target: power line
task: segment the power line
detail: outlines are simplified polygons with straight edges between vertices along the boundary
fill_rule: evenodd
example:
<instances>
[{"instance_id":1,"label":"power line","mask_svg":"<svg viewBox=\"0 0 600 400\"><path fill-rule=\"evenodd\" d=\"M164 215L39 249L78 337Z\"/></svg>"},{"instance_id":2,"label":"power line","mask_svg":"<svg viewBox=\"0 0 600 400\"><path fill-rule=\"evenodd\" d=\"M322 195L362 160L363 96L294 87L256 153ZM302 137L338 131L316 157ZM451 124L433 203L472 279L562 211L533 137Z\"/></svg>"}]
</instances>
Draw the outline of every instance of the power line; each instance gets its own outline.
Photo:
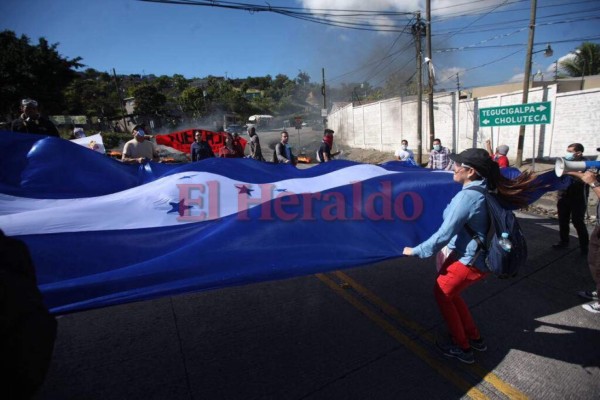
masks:
<instances>
[{"instance_id":1,"label":"power line","mask_svg":"<svg viewBox=\"0 0 600 400\"><path fill-rule=\"evenodd\" d=\"M538 9L545 9L557 7L574 6L574 5L592 3L597 3L597 0L582 0L584 1L572 2L566 3L562 2L558 4L549 4L538 6ZM469 14L463 14L448 18L445 16L434 19L431 19L435 22L442 22L446 20L450 20L456 18L475 15L471 13ZM513 8L509 10L499 10L495 13L513 13L521 11L528 12L530 8ZM517 1L510 3L510 5L519 3L525 1ZM469 3L462 3L465 4L471 4Z\"/></svg>"},{"instance_id":2,"label":"power line","mask_svg":"<svg viewBox=\"0 0 600 400\"><path fill-rule=\"evenodd\" d=\"M246 11L251 13L268 12L319 24L355 30L399 33L388 50L386 56L355 70L346 73L333 78L329 81L334 81L351 74L370 68L363 81L369 81L388 69L409 46L406 46L395 52L391 52L402 35L409 33L409 28L415 14L414 12L385 11L366 10L314 9L299 7L285 7L228 1L200 0L137 0L145 2L175 5L181 5L211 7ZM462 11L437 19L432 20L436 22L446 21L461 16L478 16L472 22L458 29L435 35L442 38L446 41L458 34L467 34L479 27L478 33L484 30L483 26L474 24L493 13L502 13L516 10L498 10L506 7L525 2L525 0L506 0L501 3L492 6L485 4L467 14ZM522 46L522 44L484 45L484 43L516 34L526 28L521 28L517 31L498 35L469 46L436 50L435 53L466 50ZM576 19L552 21L536 24L539 26L599 19L600 16L590 16L590 13L599 9L588 10L579 12L586 12L587 16ZM484 0L474 0L433 9L437 11L464 6L471 6L476 3L484 3ZM464 71L467 71L483 67L502 60L523 50L519 50L501 58ZM497 23L502 29L506 29L506 24L519 22L523 20L511 20ZM540 17L546 20L557 17L564 17L564 13ZM540 8L556 8L565 4L549 4ZM592 1L579 1L568 5L589 3ZM488 24L484 27L489 30L494 24ZM575 39L566 40L552 42L564 42L575 41ZM583 39L594 40L596 37ZM408 63L400 69L404 69Z\"/></svg>"},{"instance_id":3,"label":"power line","mask_svg":"<svg viewBox=\"0 0 600 400\"><path fill-rule=\"evenodd\" d=\"M412 47L413 43L409 41L402 49L395 53L394 57L390 59L386 65L377 72L376 73L377 68L382 64L380 63L372 70L371 74L369 74L368 78L363 79L367 82L369 81L385 71L394 62L399 58L401 54L405 52Z\"/></svg>"},{"instance_id":4,"label":"power line","mask_svg":"<svg viewBox=\"0 0 600 400\"><path fill-rule=\"evenodd\" d=\"M472 0L474 1L469 1L462 3L457 3L449 5L444 7L432 8L431 11L439 11L457 7L466 6L470 6L476 3L479 3L489 1L487 0ZM515 3L521 2L524 0L517 0L519 1L515 1ZM491 7L486 5L485 7Z\"/></svg>"},{"instance_id":5,"label":"power line","mask_svg":"<svg viewBox=\"0 0 600 400\"><path fill-rule=\"evenodd\" d=\"M514 20L482 25L471 26L470 29L455 33L458 35L465 35L490 31L494 31L510 29L521 28L526 21L525 18L521 20ZM536 23L536 26L542 27L547 25L578 22L594 20L600 18L600 14L596 13L589 16L590 12L586 12L587 16L570 19L566 20L562 19L553 21L541 22ZM433 36L442 36L456 32L453 29L448 31L441 31ZM540 17L539 20L542 20L546 18ZM516 24L514 25L506 25L508 24ZM516 23L523 22L520 24Z\"/></svg>"},{"instance_id":6,"label":"power line","mask_svg":"<svg viewBox=\"0 0 600 400\"><path fill-rule=\"evenodd\" d=\"M465 69L461 72L464 74L466 72L481 68L489 65L503 60L521 52L525 50L524 49L520 49L516 51L497 59L488 62L477 66ZM440 84L450 79L454 76L454 74L448 78L441 81L438 83Z\"/></svg>"},{"instance_id":7,"label":"power line","mask_svg":"<svg viewBox=\"0 0 600 400\"><path fill-rule=\"evenodd\" d=\"M413 45L410 43L403 48L397 51L390 53L383 57L366 64L356 69L350 71L329 79L330 82L338 80L346 76L353 74L370 67L373 63L378 65L372 68L375 70L378 66L380 64L387 59L394 57L396 57L402 53L406 51L406 49Z\"/></svg>"},{"instance_id":8,"label":"power line","mask_svg":"<svg viewBox=\"0 0 600 400\"><path fill-rule=\"evenodd\" d=\"M503 6L507 5L508 1L509 0L505 0L503 3L493 8L489 11L483 15L471 22L471 23L460 29L456 32L448 36L445 40L446 42L452 37L458 33L462 30L467 28L469 27L476 22L484 18L494 11Z\"/></svg>"},{"instance_id":9,"label":"power line","mask_svg":"<svg viewBox=\"0 0 600 400\"><path fill-rule=\"evenodd\" d=\"M522 0L513 1L505 0L502 4L498 5L485 5L480 8L469 8L468 12L460 11L459 12L446 14L442 17L436 18L432 18L432 22L439 22L465 17L470 17L477 16L483 14L487 15L491 11L493 11L497 8L503 6L509 6L518 3L526 1Z\"/></svg>"},{"instance_id":10,"label":"power line","mask_svg":"<svg viewBox=\"0 0 600 400\"><path fill-rule=\"evenodd\" d=\"M325 25L358 30L382 32L397 32L406 33L406 26L401 28L396 25L382 24L378 24L374 27L374 18L385 17L386 21L394 17L404 17L403 23L407 22L406 17L412 17L414 12L362 10L320 9L309 9L298 7L285 7L223 1L181 0L137 0L139 1L175 5L201 6L240 10L247 11L252 13L265 12L269 12L307 21ZM357 20L360 16L364 20ZM353 19L360 21L353 23Z\"/></svg>"},{"instance_id":11,"label":"power line","mask_svg":"<svg viewBox=\"0 0 600 400\"><path fill-rule=\"evenodd\" d=\"M439 49L434 51L436 53L453 52L457 51L474 50L495 48L514 47L519 47L526 46L522 43L513 43L511 44L485 45L476 45L454 48ZM559 43L566 43L587 41L596 40L600 40L600 35L596 35L594 36L590 36L574 38L559 40L554 40L551 42L552 44ZM541 43L536 43L533 45L537 46L546 44L547 42Z\"/></svg>"}]
</instances>

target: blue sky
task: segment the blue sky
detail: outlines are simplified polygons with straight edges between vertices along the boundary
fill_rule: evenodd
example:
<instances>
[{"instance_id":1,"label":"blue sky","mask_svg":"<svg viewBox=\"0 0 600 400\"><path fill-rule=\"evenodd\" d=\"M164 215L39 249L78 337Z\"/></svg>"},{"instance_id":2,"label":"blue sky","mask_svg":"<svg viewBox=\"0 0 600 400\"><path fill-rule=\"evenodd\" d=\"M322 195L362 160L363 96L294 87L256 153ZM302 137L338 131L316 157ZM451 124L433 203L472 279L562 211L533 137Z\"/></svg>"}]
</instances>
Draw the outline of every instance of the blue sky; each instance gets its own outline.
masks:
<instances>
[{"instance_id":1,"label":"blue sky","mask_svg":"<svg viewBox=\"0 0 600 400\"><path fill-rule=\"evenodd\" d=\"M400 29L412 26L412 14L395 18L371 17L367 19L372 30L355 30L301 20L270 12L253 12L210 7L161 4L131 0L18 0L4 0L0 5L0 28L14 31L17 35L26 34L35 44L40 36L52 43L59 43L58 51L68 59L80 56L87 67L110 73L114 67L119 74L183 75L189 78L211 75L235 78L283 74L293 78L301 71L306 71L314 82L321 81L321 68L325 68L327 82L331 84L368 81L372 86L382 85L390 72L400 70L408 79L415 71L415 49L410 34L376 31L386 24ZM462 87L498 84L521 79L524 68L531 2L523 0L432 0L433 61L438 79L437 87L451 90L456 87L455 75L459 74ZM554 56L546 59L541 51L533 56L533 72L540 70L547 80L552 79L554 61L566 56L584 40L600 43L600 2L596 0L539 0L534 51L543 50L548 42L554 50ZM322 9L401 11L413 12L420 9L425 17L425 2L417 0L272 0L267 3L274 7L300 7L313 10ZM243 2L265 6L266 1L246 0ZM459 51L450 51L455 48L467 48Z\"/></svg>"}]
</instances>

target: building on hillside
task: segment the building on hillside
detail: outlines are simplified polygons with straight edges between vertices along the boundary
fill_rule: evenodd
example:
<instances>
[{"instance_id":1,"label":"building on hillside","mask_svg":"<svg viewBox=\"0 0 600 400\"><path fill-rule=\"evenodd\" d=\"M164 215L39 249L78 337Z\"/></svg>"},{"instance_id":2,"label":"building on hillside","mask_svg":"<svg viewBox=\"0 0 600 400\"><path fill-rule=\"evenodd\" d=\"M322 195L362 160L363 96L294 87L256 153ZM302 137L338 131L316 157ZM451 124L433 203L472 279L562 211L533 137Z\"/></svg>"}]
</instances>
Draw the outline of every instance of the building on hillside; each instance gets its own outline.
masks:
<instances>
[{"instance_id":1,"label":"building on hillside","mask_svg":"<svg viewBox=\"0 0 600 400\"><path fill-rule=\"evenodd\" d=\"M250 101L257 98L262 98L264 95L263 91L256 89L247 89L245 93L244 92L243 97Z\"/></svg>"}]
</instances>

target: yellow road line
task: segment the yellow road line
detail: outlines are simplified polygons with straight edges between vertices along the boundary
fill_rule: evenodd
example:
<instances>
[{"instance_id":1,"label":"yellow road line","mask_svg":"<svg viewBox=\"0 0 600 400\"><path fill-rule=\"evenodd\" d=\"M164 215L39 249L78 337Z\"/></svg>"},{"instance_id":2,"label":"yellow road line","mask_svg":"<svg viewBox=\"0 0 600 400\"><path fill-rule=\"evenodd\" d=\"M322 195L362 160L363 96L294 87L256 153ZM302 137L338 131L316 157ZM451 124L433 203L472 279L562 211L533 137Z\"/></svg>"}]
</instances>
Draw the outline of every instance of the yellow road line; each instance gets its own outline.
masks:
<instances>
[{"instance_id":1,"label":"yellow road line","mask_svg":"<svg viewBox=\"0 0 600 400\"><path fill-rule=\"evenodd\" d=\"M399 310L387 303L371 291L361 285L346 274L340 271L337 271L333 273L340 279L347 283L356 291L370 302L378 307L387 315L391 317L405 326L410 328L430 343L434 343L435 339L433 335L426 331L424 327L402 315ZM502 380L495 374L478 365L469 365L468 368L499 391L512 399L527 399L528 397L520 391Z\"/></svg>"},{"instance_id":2,"label":"yellow road line","mask_svg":"<svg viewBox=\"0 0 600 400\"><path fill-rule=\"evenodd\" d=\"M369 308L354 297L349 294L334 281L330 278L323 274L316 274L316 277L332 289L337 294L343 298L376 324L392 337L402 344L424 361L431 367L464 392L469 397L475 399L489 399L486 395L459 376L451 369L430 356L428 351L419 345L397 329L390 323Z\"/></svg>"}]
</instances>

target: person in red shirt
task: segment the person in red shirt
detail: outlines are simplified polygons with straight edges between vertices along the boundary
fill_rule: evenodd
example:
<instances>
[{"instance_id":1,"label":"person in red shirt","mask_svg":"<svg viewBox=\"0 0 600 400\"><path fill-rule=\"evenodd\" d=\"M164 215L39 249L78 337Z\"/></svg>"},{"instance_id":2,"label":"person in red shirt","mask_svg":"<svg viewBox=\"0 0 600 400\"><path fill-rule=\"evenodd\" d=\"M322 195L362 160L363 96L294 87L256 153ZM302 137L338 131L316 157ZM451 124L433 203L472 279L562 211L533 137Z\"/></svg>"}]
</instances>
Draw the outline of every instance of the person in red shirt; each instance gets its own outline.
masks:
<instances>
[{"instance_id":1,"label":"person in red shirt","mask_svg":"<svg viewBox=\"0 0 600 400\"><path fill-rule=\"evenodd\" d=\"M509 150L509 146L505 145L501 145L497 146L495 153L492 150L491 146L491 142L488 138L486 141L486 147L489 154L493 161L497 162L501 168L509 167L509 162L507 156Z\"/></svg>"},{"instance_id":2,"label":"person in red shirt","mask_svg":"<svg viewBox=\"0 0 600 400\"><path fill-rule=\"evenodd\" d=\"M239 158L243 157L243 152L241 155L238 147L234 145L234 139L231 133L225 132L225 145L219 149L219 157L224 158Z\"/></svg>"}]
</instances>

